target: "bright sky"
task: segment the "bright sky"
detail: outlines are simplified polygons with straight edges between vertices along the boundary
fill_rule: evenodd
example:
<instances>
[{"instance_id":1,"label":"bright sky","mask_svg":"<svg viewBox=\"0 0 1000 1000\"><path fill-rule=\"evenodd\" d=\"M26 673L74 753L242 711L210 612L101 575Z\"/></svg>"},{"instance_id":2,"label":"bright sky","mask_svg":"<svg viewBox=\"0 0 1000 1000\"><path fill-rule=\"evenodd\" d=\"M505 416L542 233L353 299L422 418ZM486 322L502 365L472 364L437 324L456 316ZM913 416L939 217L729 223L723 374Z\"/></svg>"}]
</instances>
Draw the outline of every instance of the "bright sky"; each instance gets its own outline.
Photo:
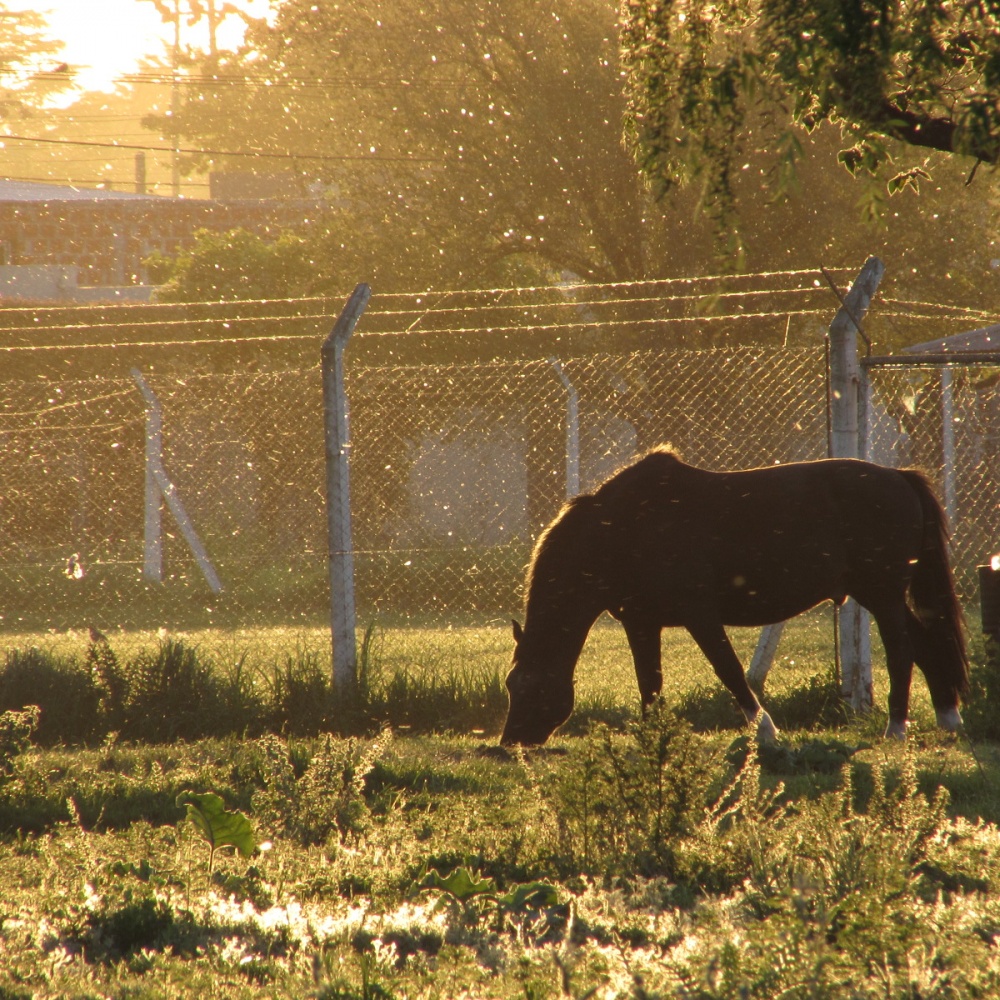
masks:
<instances>
[{"instance_id":1,"label":"bright sky","mask_svg":"<svg viewBox=\"0 0 1000 1000\"><path fill-rule=\"evenodd\" d=\"M165 54L163 43L173 44L173 26L164 24L152 3L142 0L14 0L10 5L12 9L34 9L48 17L49 36L66 44L61 57L78 71L76 80L85 89L110 90L116 77L133 71L139 59L150 54ZM236 45L242 34L242 21L229 17L219 29L218 42L221 49ZM190 29L185 23L182 27L182 43L207 48L207 34L204 25ZM242 0L240 6L257 16L266 14L269 0Z\"/></svg>"}]
</instances>

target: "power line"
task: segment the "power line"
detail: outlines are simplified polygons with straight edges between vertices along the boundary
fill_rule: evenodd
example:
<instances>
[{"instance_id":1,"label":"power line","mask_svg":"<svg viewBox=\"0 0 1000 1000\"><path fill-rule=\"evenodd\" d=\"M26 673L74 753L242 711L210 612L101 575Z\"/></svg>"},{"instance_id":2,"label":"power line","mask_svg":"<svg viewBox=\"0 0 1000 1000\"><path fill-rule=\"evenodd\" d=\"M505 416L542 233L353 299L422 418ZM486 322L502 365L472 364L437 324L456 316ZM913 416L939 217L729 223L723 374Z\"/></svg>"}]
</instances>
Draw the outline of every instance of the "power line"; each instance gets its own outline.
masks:
<instances>
[{"instance_id":1,"label":"power line","mask_svg":"<svg viewBox=\"0 0 1000 1000\"><path fill-rule=\"evenodd\" d=\"M344 154L312 154L282 153L262 151L230 151L184 147L173 147L120 143L109 143L91 140L76 140L54 139L6 134L0 134L0 141L16 141L40 143L59 146L81 146L142 151L146 152L177 153L215 157L254 157L289 160L313 160L325 162L394 162L417 163L440 162L429 157L415 157L374 155L364 156Z\"/></svg>"},{"instance_id":2,"label":"power line","mask_svg":"<svg viewBox=\"0 0 1000 1000\"><path fill-rule=\"evenodd\" d=\"M125 74L114 79L119 83L193 86L244 87L258 87L266 90L291 89L295 90L366 89L398 89L407 90L418 88L451 89L468 86L468 81L419 81L403 79L391 80L371 78L345 77L339 80L331 79L311 79L303 77L270 78L241 75L224 76L196 74L186 74L174 76L169 73L147 73Z\"/></svg>"}]
</instances>

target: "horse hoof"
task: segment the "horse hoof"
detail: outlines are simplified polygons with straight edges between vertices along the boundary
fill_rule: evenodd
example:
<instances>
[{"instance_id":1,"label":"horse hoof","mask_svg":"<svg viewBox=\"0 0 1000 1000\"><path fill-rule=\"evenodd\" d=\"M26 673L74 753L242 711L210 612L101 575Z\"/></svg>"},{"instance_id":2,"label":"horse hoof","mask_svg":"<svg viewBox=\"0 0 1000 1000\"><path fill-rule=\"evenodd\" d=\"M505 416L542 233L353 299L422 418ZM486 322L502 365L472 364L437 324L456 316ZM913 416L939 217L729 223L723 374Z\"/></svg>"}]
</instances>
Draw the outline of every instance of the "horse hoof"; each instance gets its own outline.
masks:
<instances>
[{"instance_id":1,"label":"horse hoof","mask_svg":"<svg viewBox=\"0 0 1000 1000\"><path fill-rule=\"evenodd\" d=\"M890 720L885 730L884 735L886 739L892 739L905 740L907 733L907 721L898 722Z\"/></svg>"},{"instance_id":2,"label":"horse hoof","mask_svg":"<svg viewBox=\"0 0 1000 1000\"><path fill-rule=\"evenodd\" d=\"M771 718L767 712L762 710L758 715L757 720L757 740L758 744L773 744L777 742L778 735L778 731Z\"/></svg>"},{"instance_id":3,"label":"horse hoof","mask_svg":"<svg viewBox=\"0 0 1000 1000\"><path fill-rule=\"evenodd\" d=\"M959 711L955 706L947 709L936 710L937 723L940 728L953 733L958 731L962 723L962 718Z\"/></svg>"}]
</instances>

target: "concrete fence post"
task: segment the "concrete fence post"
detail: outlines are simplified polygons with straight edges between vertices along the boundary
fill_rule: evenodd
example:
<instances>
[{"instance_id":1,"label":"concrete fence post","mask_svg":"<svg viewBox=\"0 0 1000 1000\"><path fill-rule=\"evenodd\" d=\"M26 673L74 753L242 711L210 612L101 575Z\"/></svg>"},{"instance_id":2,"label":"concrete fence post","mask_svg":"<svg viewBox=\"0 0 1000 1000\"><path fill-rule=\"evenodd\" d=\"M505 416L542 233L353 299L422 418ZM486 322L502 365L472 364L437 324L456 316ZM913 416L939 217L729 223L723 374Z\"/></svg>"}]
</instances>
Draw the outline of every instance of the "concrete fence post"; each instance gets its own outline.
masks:
<instances>
[{"instance_id":1,"label":"concrete fence post","mask_svg":"<svg viewBox=\"0 0 1000 1000\"><path fill-rule=\"evenodd\" d=\"M867 379L858 360L856 323L861 323L884 272L884 264L874 256L867 261L846 296L829 329L830 341L831 457L865 458L866 454L869 395ZM872 703L870 636L868 614L852 601L848 601L838 618L843 667L842 688L844 696L857 711L869 710ZM747 680L757 691L761 690L774 659L785 624L780 622L763 628L747 671Z\"/></svg>"},{"instance_id":2,"label":"concrete fence post","mask_svg":"<svg viewBox=\"0 0 1000 1000\"><path fill-rule=\"evenodd\" d=\"M865 264L846 296L829 329L830 363L831 453L834 458L862 458L867 450L867 393L858 354L858 326L866 312L884 273L884 264L873 256ZM843 697L855 712L868 712L873 704L870 626L869 614L853 600L847 600L839 615L839 631L841 658L841 688Z\"/></svg>"},{"instance_id":3,"label":"concrete fence post","mask_svg":"<svg viewBox=\"0 0 1000 1000\"><path fill-rule=\"evenodd\" d=\"M580 493L580 438L579 399L578 392L566 373L562 364L556 359L549 360L567 393L566 414L565 471L567 500Z\"/></svg>"},{"instance_id":4,"label":"concrete fence post","mask_svg":"<svg viewBox=\"0 0 1000 1000\"><path fill-rule=\"evenodd\" d=\"M328 545L328 566L331 594L332 681L334 692L343 699L357 693L357 661L354 574L349 472L350 439L348 402L344 380L344 349L370 298L371 290L367 284L361 283L356 287L322 346L321 353L324 408Z\"/></svg>"},{"instance_id":5,"label":"concrete fence post","mask_svg":"<svg viewBox=\"0 0 1000 1000\"><path fill-rule=\"evenodd\" d=\"M144 574L150 579L162 583L162 543L160 497L165 502L212 592L220 593L223 588L212 562L186 510L176 487L165 470L162 459L162 409L158 399L140 371L133 367L131 374L146 403L147 413L145 479L146 484L144 566Z\"/></svg>"}]
</instances>

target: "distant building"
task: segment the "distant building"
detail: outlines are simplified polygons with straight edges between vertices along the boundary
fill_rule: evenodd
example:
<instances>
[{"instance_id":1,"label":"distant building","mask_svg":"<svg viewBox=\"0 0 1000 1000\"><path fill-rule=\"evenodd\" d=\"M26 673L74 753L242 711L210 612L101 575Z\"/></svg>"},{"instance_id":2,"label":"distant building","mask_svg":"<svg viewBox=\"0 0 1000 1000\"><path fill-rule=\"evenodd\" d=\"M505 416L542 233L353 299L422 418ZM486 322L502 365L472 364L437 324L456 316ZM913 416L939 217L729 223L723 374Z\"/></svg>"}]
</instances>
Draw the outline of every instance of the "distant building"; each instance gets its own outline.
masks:
<instances>
[{"instance_id":1,"label":"distant building","mask_svg":"<svg viewBox=\"0 0 1000 1000\"><path fill-rule=\"evenodd\" d=\"M156 250L168 255L193 245L194 234L200 229L220 231L241 227L263 234L300 224L320 207L316 200L186 200L103 189L88 189L0 178L0 298L69 301L140 299L148 295L143 260Z\"/></svg>"}]
</instances>

